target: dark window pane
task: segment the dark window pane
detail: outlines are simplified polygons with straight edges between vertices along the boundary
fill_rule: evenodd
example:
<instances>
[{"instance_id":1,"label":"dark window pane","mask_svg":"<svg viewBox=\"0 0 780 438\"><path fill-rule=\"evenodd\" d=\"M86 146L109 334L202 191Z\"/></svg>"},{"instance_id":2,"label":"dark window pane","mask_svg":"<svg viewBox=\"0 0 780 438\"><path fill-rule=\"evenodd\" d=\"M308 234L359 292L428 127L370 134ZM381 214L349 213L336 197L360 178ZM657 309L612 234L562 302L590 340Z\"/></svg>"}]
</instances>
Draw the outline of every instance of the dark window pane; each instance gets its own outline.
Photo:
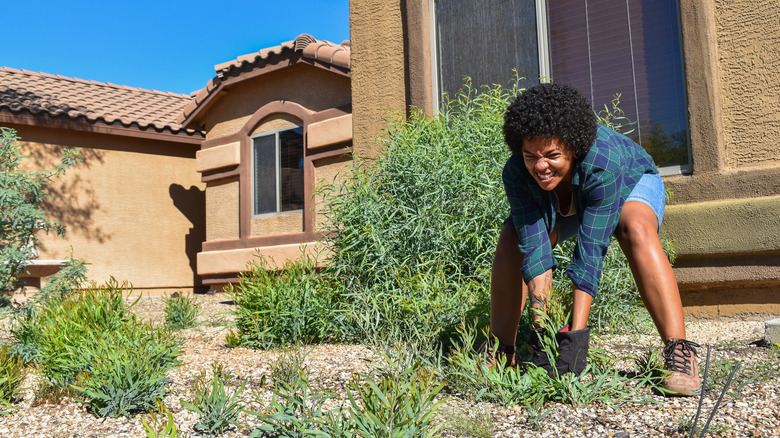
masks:
<instances>
[{"instance_id":1,"label":"dark window pane","mask_svg":"<svg viewBox=\"0 0 780 438\"><path fill-rule=\"evenodd\" d=\"M658 166L688 165L688 134L677 0L628 0L624 3L605 0L558 0L548 3L552 72L553 80L559 83L569 83L589 97L597 110L609 105L615 94L621 94L620 107L632 121L638 121L635 131L630 135L650 152Z\"/></svg>"},{"instance_id":2,"label":"dark window pane","mask_svg":"<svg viewBox=\"0 0 780 438\"><path fill-rule=\"evenodd\" d=\"M513 69L517 70L519 75L527 79L522 85L528 87L539 83L539 65L537 41L535 2L527 0L482 0L474 1L452 0L435 0L437 53L440 92L453 97L464 83L464 77L469 76L475 89L482 85L509 84L513 77Z\"/></svg>"},{"instance_id":3,"label":"dark window pane","mask_svg":"<svg viewBox=\"0 0 780 438\"><path fill-rule=\"evenodd\" d=\"M254 215L269 213L277 212L277 188L276 165L276 135L273 134L254 138L253 143L254 175Z\"/></svg>"},{"instance_id":4,"label":"dark window pane","mask_svg":"<svg viewBox=\"0 0 780 438\"><path fill-rule=\"evenodd\" d=\"M304 206L304 187L303 164L303 137L301 128L283 131L279 133L281 157L281 211L301 210Z\"/></svg>"}]
</instances>

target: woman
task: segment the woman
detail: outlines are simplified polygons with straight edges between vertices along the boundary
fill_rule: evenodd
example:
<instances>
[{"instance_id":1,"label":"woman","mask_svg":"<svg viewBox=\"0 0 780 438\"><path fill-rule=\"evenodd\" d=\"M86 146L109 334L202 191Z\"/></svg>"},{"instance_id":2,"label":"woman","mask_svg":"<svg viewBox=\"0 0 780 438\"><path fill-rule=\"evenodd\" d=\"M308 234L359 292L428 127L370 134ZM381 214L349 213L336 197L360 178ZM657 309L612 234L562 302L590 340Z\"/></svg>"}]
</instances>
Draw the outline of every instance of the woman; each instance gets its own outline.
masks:
<instances>
[{"instance_id":1,"label":"woman","mask_svg":"<svg viewBox=\"0 0 780 438\"><path fill-rule=\"evenodd\" d=\"M513 153L504 168L502 176L511 212L501 231L494 260L491 284L491 330L500 342L495 351L513 364L517 329L526 299L530 295L532 307L543 313L552 287L552 270L556 266L552 251L554 245L576 235L577 243L567 273L572 282L573 306L569 331L556 333L559 344L559 361L552 365L540 347L541 324L537 313L531 343L534 351L531 362L546 369L550 375L573 372L579 375L585 368L590 333L587 322L593 297L597 294L603 260L610 242L610 236L615 235L628 260L642 298L666 346L663 351L665 368L670 372L663 383L667 392L679 395L695 395L701 391L695 343L687 341L680 297L673 271L659 240L658 232L664 213L665 189L652 159L638 144L598 123L587 99L569 85L542 84L520 94L508 107L504 125L505 141Z\"/></svg>"}]
</instances>

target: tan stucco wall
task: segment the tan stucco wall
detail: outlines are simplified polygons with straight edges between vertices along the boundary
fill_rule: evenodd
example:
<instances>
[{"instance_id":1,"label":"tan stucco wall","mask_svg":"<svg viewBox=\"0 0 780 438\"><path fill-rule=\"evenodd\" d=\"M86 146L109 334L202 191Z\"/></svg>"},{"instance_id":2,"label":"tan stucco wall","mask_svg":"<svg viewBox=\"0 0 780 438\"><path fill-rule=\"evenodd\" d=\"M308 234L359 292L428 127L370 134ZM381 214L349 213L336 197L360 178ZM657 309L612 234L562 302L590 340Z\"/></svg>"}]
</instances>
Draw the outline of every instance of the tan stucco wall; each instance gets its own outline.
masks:
<instances>
[{"instance_id":1,"label":"tan stucco wall","mask_svg":"<svg viewBox=\"0 0 780 438\"><path fill-rule=\"evenodd\" d=\"M319 212L323 210L324 206L324 202L322 193L319 189L326 187L330 185L340 183L348 174L351 170L352 161L349 155L315 163L315 185L317 189L315 191L315 210ZM317 214L315 217L315 226L320 231L325 220L324 214Z\"/></svg>"},{"instance_id":2,"label":"tan stucco wall","mask_svg":"<svg viewBox=\"0 0 780 438\"><path fill-rule=\"evenodd\" d=\"M239 237L239 182L237 176L232 178L211 182L206 185L205 195L206 203L206 240L210 241L228 239L234 239Z\"/></svg>"},{"instance_id":3,"label":"tan stucco wall","mask_svg":"<svg viewBox=\"0 0 780 438\"><path fill-rule=\"evenodd\" d=\"M730 168L737 168L780 163L780 64L780 5L774 1L759 2L748 0L715 0L720 77L723 88L722 97L725 143L725 164Z\"/></svg>"},{"instance_id":4,"label":"tan stucco wall","mask_svg":"<svg viewBox=\"0 0 780 438\"><path fill-rule=\"evenodd\" d=\"M102 284L112 276L121 281L128 281L139 291L192 290L195 281L195 257L205 236L203 185L195 168L195 146L44 128L16 126L25 148L37 164L48 166L62 146L81 147L82 162L53 184L54 194L47 208L66 228L68 234L64 240L52 235L43 237L39 259L61 259L67 257L71 247L74 258L88 262L88 278Z\"/></svg>"},{"instance_id":5,"label":"tan stucco wall","mask_svg":"<svg viewBox=\"0 0 780 438\"><path fill-rule=\"evenodd\" d=\"M314 112L349 104L350 90L350 81L348 77L340 76L306 64L297 64L288 68L271 72L258 79L241 82L230 88L229 92L219 98L215 105L208 110L205 118L207 130L207 139L216 138L234 133L241 129L256 110L269 102L280 100L297 103Z\"/></svg>"},{"instance_id":6,"label":"tan stucco wall","mask_svg":"<svg viewBox=\"0 0 780 438\"><path fill-rule=\"evenodd\" d=\"M325 248L318 242L305 242L297 244L278 245L259 248L246 248L230 250L202 252L198 254L198 265L203 267L201 271L202 275L210 275L244 271L250 263L259 257L265 257L270 263L272 267L282 267L286 261L299 259L302 254L308 254L320 261L324 259Z\"/></svg>"},{"instance_id":7,"label":"tan stucco wall","mask_svg":"<svg viewBox=\"0 0 780 438\"><path fill-rule=\"evenodd\" d=\"M386 121L391 114L405 114L406 104L403 25L400 6L402 2L396 2L365 0L350 0L350 28L352 79L353 130L355 154L359 156L375 156L379 149L378 143L372 140L381 136L381 130L387 127Z\"/></svg>"},{"instance_id":8,"label":"tan stucco wall","mask_svg":"<svg viewBox=\"0 0 780 438\"><path fill-rule=\"evenodd\" d=\"M732 199L688 204L677 206L669 206L662 227L663 234L668 234L668 229L679 230L684 229L685 233L676 233L674 237L675 246L679 256L701 256L711 254L729 255L756 252L780 251L780 222L780 195L774 196L743 199ZM728 231L713 234L713 230Z\"/></svg>"}]
</instances>

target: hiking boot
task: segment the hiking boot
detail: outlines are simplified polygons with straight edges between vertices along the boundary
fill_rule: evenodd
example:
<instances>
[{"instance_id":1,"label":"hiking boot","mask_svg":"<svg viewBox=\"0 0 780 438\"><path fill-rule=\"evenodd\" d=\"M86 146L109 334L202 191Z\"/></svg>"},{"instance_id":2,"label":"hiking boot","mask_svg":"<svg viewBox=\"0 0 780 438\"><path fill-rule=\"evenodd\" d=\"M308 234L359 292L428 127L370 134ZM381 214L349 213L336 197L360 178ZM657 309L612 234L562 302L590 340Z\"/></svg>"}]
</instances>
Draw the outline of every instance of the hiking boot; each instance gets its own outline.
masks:
<instances>
[{"instance_id":1,"label":"hiking boot","mask_svg":"<svg viewBox=\"0 0 780 438\"><path fill-rule=\"evenodd\" d=\"M546 352L543 350L542 339L545 336L546 330L542 328L533 330L529 341L529 345L532 349L532 354L530 359L530 363L545 370L550 377L554 377L554 369Z\"/></svg>"},{"instance_id":2,"label":"hiking boot","mask_svg":"<svg viewBox=\"0 0 780 438\"><path fill-rule=\"evenodd\" d=\"M685 396L692 396L699 395L702 389L701 380L699 376L698 364L696 347L700 347L696 343L683 339L670 339L664 348L662 354L664 362L664 367L670 374L664 378L662 385L668 395Z\"/></svg>"},{"instance_id":3,"label":"hiking boot","mask_svg":"<svg viewBox=\"0 0 780 438\"><path fill-rule=\"evenodd\" d=\"M573 373L579 377L587 366L587 356L589 349L589 344L590 328L586 328L573 331L558 332L556 336L559 346L559 357L556 366L558 376L562 376L567 373Z\"/></svg>"},{"instance_id":4,"label":"hiking boot","mask_svg":"<svg viewBox=\"0 0 780 438\"><path fill-rule=\"evenodd\" d=\"M517 365L515 355L516 347L513 345L508 345L499 340L496 346L496 341L494 337L483 342L478 349L478 355L483 358L483 362L490 370L498 365L502 359L505 359L505 367L513 367Z\"/></svg>"}]
</instances>

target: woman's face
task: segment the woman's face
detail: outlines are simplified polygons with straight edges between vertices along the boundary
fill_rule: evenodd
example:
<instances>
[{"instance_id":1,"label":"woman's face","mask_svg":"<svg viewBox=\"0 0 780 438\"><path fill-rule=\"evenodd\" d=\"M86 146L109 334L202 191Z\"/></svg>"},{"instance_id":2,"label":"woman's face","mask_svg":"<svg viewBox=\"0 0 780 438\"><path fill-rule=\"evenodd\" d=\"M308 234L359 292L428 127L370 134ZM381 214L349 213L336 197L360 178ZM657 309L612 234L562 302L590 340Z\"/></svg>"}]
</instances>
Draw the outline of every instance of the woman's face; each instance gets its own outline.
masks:
<instances>
[{"instance_id":1,"label":"woman's face","mask_svg":"<svg viewBox=\"0 0 780 438\"><path fill-rule=\"evenodd\" d=\"M529 172L542 189L548 191L553 190L563 182L567 184L571 182L573 172L574 152L567 147L557 138L550 138L539 137L523 140L522 152L524 163Z\"/></svg>"}]
</instances>

